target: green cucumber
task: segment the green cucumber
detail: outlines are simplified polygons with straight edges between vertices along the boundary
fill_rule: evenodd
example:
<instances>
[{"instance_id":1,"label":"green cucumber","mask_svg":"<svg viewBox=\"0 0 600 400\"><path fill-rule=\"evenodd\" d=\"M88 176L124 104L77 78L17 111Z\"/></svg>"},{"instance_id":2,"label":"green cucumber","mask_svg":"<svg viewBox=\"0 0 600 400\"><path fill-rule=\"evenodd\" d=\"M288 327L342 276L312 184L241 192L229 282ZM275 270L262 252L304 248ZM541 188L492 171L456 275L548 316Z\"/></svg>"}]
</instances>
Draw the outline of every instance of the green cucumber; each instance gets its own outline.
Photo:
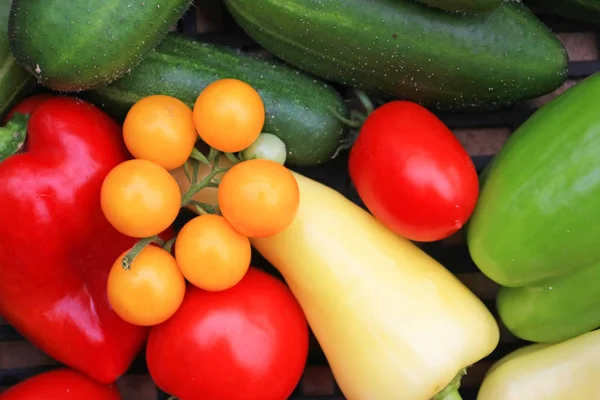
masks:
<instances>
[{"instance_id":1,"label":"green cucumber","mask_svg":"<svg viewBox=\"0 0 600 400\"><path fill-rule=\"evenodd\" d=\"M348 112L340 95L326 84L279 63L241 53L225 47L202 43L170 33L167 38L153 51L129 74L107 86L84 92L83 96L102 107L117 119L122 120L132 105L143 97L155 94L164 94L177 97L192 108L201 90L215 80L230 77L242 80L253 86L260 94L266 109L266 119L263 131L276 135L285 143L287 150L287 163L299 166L310 166L323 163L331 159L343 140L345 127L335 115L347 117Z\"/></svg>"},{"instance_id":2,"label":"green cucumber","mask_svg":"<svg viewBox=\"0 0 600 400\"><path fill-rule=\"evenodd\" d=\"M8 110L12 106L36 86L35 79L27 71L17 64L10 49L7 33L10 9L12 0L0 0L0 27L1 31L0 36L0 119L4 116Z\"/></svg>"},{"instance_id":3,"label":"green cucumber","mask_svg":"<svg viewBox=\"0 0 600 400\"><path fill-rule=\"evenodd\" d=\"M106 84L118 78L135 66L145 54L158 44L189 7L190 0L103 0L99 1L79 0L13 0L9 22L10 45L17 62L34 75L42 85L58 91L79 91Z\"/></svg>"},{"instance_id":4,"label":"green cucumber","mask_svg":"<svg viewBox=\"0 0 600 400\"><path fill-rule=\"evenodd\" d=\"M519 3L507 2L489 14L465 15L445 13L411 0L223 0L237 22L251 37L274 55L319 77L361 89L372 94L384 94L411 100L433 108L452 110L489 109L506 106L518 101L537 97L557 89L566 80L568 59L565 48L546 26L526 7Z\"/></svg>"},{"instance_id":5,"label":"green cucumber","mask_svg":"<svg viewBox=\"0 0 600 400\"><path fill-rule=\"evenodd\" d=\"M482 272L501 286L514 287L549 285L592 265L600 263L600 226L597 222L600 218L600 166L598 155L600 151L600 114L598 104L600 97L600 72L574 86L543 106L514 132L497 155L487 172L477 205L469 221L467 232L467 242L472 259Z\"/></svg>"},{"instance_id":6,"label":"green cucumber","mask_svg":"<svg viewBox=\"0 0 600 400\"><path fill-rule=\"evenodd\" d=\"M436 8L447 11L469 14L486 13L494 10L500 6L504 0L418 0L423 3Z\"/></svg>"},{"instance_id":7,"label":"green cucumber","mask_svg":"<svg viewBox=\"0 0 600 400\"><path fill-rule=\"evenodd\" d=\"M596 23L600 22L600 0L531 0L529 1L545 9L552 11L556 14L562 16L582 21Z\"/></svg>"}]
</instances>

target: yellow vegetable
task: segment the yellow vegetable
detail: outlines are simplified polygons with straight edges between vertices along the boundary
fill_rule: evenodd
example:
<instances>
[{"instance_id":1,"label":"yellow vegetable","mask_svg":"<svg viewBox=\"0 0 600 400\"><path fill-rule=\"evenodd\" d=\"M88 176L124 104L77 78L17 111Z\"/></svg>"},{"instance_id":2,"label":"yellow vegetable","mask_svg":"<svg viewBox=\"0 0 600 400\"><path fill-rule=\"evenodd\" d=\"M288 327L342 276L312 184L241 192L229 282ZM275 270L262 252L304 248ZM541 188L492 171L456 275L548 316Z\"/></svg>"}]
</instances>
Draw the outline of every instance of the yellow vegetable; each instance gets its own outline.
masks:
<instances>
[{"instance_id":1,"label":"yellow vegetable","mask_svg":"<svg viewBox=\"0 0 600 400\"><path fill-rule=\"evenodd\" d=\"M600 330L595 330L563 342L552 344L535 344L524 347L508 355L496 363L488 372L478 394L478 400L591 400L600 399Z\"/></svg>"},{"instance_id":2,"label":"yellow vegetable","mask_svg":"<svg viewBox=\"0 0 600 400\"><path fill-rule=\"evenodd\" d=\"M498 343L499 331L494 318L480 300L446 269L409 241L395 235L366 212L334 190L301 175L294 173L300 188L300 207L293 223L284 231L271 237L251 240L254 246L283 276L305 312L309 323L327 358L340 388L349 400L428 400L444 389L461 370L491 353ZM435 399L460 399L455 383Z\"/></svg>"}]
</instances>

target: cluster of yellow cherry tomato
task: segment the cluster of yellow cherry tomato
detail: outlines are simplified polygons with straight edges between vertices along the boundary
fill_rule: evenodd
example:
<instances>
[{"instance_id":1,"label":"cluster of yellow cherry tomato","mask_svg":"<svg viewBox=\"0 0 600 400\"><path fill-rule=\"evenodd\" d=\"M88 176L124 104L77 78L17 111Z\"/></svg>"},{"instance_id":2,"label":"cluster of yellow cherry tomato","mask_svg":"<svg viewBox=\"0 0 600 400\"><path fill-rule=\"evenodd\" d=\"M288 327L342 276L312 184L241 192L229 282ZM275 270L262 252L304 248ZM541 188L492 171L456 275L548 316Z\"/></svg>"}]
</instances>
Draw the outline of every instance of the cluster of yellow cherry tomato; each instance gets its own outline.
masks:
<instances>
[{"instance_id":1,"label":"cluster of yellow cherry tomato","mask_svg":"<svg viewBox=\"0 0 600 400\"><path fill-rule=\"evenodd\" d=\"M164 95L153 95L142 99L131 108L123 124L123 139L133 158L118 165L105 178L101 191L101 206L106 219L121 233L140 240L136 246L123 254L115 262L109 275L107 291L109 300L116 313L127 322L150 327L164 322L175 313L183 301L187 282L207 291L227 290L237 284L248 270L251 260L251 238L271 236L285 229L293 220L299 206L299 190L293 174L284 166L286 146L273 135L262 133L265 117L265 108L259 93L245 82L234 79L220 79L202 89L192 109L178 98ZM197 208L199 215L186 223L176 237L169 237L168 232L182 207ZM187 190L196 189L189 194L173 172L187 167L190 161L196 162L195 175L202 169L211 173L191 177ZM198 205L193 195L207 188L217 189L217 204ZM211 148L208 157L198 151L195 146L199 139ZM221 158L228 160L230 167L221 167Z\"/></svg>"}]
</instances>

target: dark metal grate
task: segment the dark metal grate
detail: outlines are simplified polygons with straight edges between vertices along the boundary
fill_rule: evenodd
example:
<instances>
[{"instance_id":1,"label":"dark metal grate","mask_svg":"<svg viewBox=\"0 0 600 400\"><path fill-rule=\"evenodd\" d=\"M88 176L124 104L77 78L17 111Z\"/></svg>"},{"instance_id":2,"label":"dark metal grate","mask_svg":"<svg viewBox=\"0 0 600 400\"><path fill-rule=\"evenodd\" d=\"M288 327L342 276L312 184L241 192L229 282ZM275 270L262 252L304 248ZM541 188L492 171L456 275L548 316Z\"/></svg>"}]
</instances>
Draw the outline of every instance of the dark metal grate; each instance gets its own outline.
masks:
<instances>
[{"instance_id":1,"label":"dark metal grate","mask_svg":"<svg viewBox=\"0 0 600 400\"><path fill-rule=\"evenodd\" d=\"M502 127L513 131L536 110L532 107L520 104L513 107L492 112L474 113L438 113L439 117L452 129ZM347 154L343 154L324 166L313 168L293 168L294 170L321 182L343 194L360 206L364 207L353 188L347 172ZM178 31L203 41L227 45L245 49L257 48L256 44L230 21L224 21L232 26L230 32L214 34L198 34L196 30L196 13L193 7L178 24ZM455 274L475 274L479 272L473 263L465 246L443 246L437 242L420 246L429 254L440 262ZM548 14L538 13L541 19L556 33L597 32L597 28L593 25L569 20ZM29 377L57 367L55 366L36 366L25 368L0 370L0 387L13 385ZM578 80L600 71L600 61L576 61L569 64L569 79ZM336 394L318 397L305 395L299 384L290 400L344 400L340 390L336 386ZM501 343L495 351L483 360L495 360L523 345L522 341L514 340L508 343ZM17 342L25 339L10 326L0 326L0 342ZM143 354L139 354L126 375L148 374ZM310 350L308 366L318 366L327 365L327 361L320 348ZM492 158L492 154L472 157L478 171L482 171ZM461 391L464 400L476 399L477 387L463 387ZM277 272L258 256L253 258L253 264L278 276ZM167 400L170 396L157 389L156 400ZM491 301L484 302L496 315L494 306Z\"/></svg>"}]
</instances>

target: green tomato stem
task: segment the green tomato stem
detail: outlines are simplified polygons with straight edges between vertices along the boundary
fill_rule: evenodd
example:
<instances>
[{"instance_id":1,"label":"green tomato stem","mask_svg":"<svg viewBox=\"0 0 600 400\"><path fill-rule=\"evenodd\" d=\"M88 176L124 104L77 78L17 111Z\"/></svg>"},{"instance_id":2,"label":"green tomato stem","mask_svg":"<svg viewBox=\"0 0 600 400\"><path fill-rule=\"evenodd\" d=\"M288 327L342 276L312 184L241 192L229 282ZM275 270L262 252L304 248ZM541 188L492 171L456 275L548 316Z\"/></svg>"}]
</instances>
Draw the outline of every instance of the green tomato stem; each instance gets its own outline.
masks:
<instances>
[{"instance_id":1,"label":"green tomato stem","mask_svg":"<svg viewBox=\"0 0 600 400\"><path fill-rule=\"evenodd\" d=\"M335 118L339 120L340 122L349 127L357 129L362 125L362 121L358 120L354 120L346 118L338 113L336 110L331 107L328 107L329 110Z\"/></svg>"},{"instance_id":2,"label":"green tomato stem","mask_svg":"<svg viewBox=\"0 0 600 400\"><path fill-rule=\"evenodd\" d=\"M190 184L193 185L197 183L198 173L201 162L195 159L190 157L184 164L183 168L187 179ZM190 169L191 167L191 171L190 173Z\"/></svg>"},{"instance_id":3,"label":"green tomato stem","mask_svg":"<svg viewBox=\"0 0 600 400\"><path fill-rule=\"evenodd\" d=\"M240 159L236 157L233 153L224 153L228 160L232 162L234 165L240 162Z\"/></svg>"},{"instance_id":4,"label":"green tomato stem","mask_svg":"<svg viewBox=\"0 0 600 400\"><path fill-rule=\"evenodd\" d=\"M157 235L145 238L139 240L126 255L123 259L121 263L122 268L126 270L130 269L135 259L141 252L145 248L152 243L156 241L162 241Z\"/></svg>"},{"instance_id":5,"label":"green tomato stem","mask_svg":"<svg viewBox=\"0 0 600 400\"><path fill-rule=\"evenodd\" d=\"M213 167L210 173L199 182L191 185L190 189L182 196L181 207L185 207L191 203L193 197L201 190L205 188L209 185L214 183L212 181L217 174L225 172L229 169L227 168L223 168L216 166L218 165L213 164Z\"/></svg>"},{"instance_id":6,"label":"green tomato stem","mask_svg":"<svg viewBox=\"0 0 600 400\"><path fill-rule=\"evenodd\" d=\"M354 91L359 100L365 109L367 116L371 114L374 110L374 108L373 104L365 92L361 90L355 89Z\"/></svg>"},{"instance_id":7,"label":"green tomato stem","mask_svg":"<svg viewBox=\"0 0 600 400\"><path fill-rule=\"evenodd\" d=\"M204 203L192 200L190 203L191 204L198 210L199 214L217 214L220 212L219 211L218 207L213 206L209 204Z\"/></svg>"},{"instance_id":8,"label":"green tomato stem","mask_svg":"<svg viewBox=\"0 0 600 400\"><path fill-rule=\"evenodd\" d=\"M169 240L162 246L164 250L165 250L170 253L172 253L172 248L176 240L176 237L174 237Z\"/></svg>"},{"instance_id":9,"label":"green tomato stem","mask_svg":"<svg viewBox=\"0 0 600 400\"><path fill-rule=\"evenodd\" d=\"M190 158L184 163L183 168L184 172L187 179L191 184L193 179L193 178L190 172L189 171L191 165L193 164L194 160Z\"/></svg>"},{"instance_id":10,"label":"green tomato stem","mask_svg":"<svg viewBox=\"0 0 600 400\"><path fill-rule=\"evenodd\" d=\"M191 154L190 153L190 158L191 158L199 162L203 163L207 165L210 165L210 162L208 158L198 150L194 147Z\"/></svg>"},{"instance_id":11,"label":"green tomato stem","mask_svg":"<svg viewBox=\"0 0 600 400\"><path fill-rule=\"evenodd\" d=\"M211 147L209 151L208 158L208 160L211 165L215 165L215 161L217 160L217 156L218 157L220 152L217 150Z\"/></svg>"}]
</instances>

